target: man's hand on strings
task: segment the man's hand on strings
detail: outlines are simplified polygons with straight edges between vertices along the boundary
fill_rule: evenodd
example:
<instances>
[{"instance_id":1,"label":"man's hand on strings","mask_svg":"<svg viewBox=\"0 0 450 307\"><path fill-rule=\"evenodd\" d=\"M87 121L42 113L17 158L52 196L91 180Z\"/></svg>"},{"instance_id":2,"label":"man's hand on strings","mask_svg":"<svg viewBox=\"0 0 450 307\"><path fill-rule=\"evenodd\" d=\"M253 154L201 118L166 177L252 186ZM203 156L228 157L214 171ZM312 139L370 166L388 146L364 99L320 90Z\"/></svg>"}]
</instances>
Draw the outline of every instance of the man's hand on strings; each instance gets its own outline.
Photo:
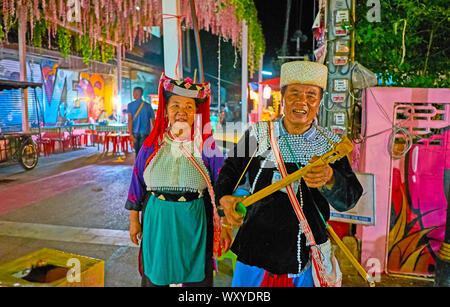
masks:
<instances>
[{"instance_id":1,"label":"man's hand on strings","mask_svg":"<svg viewBox=\"0 0 450 307\"><path fill-rule=\"evenodd\" d=\"M236 204L244 199L244 197L236 197L229 195L225 195L227 196L223 196L220 200L220 204L223 208L225 215L230 226L234 226L238 227L242 225L243 221L243 216L241 216L235 211Z\"/></svg>"},{"instance_id":2,"label":"man's hand on strings","mask_svg":"<svg viewBox=\"0 0 450 307\"><path fill-rule=\"evenodd\" d=\"M317 188L321 187L325 185L330 190L334 183L334 178L333 169L327 164L324 165L320 165L311 167L311 168L303 177L304 180L308 187L313 188ZM321 157L315 156L309 160L309 163L312 163Z\"/></svg>"}]
</instances>

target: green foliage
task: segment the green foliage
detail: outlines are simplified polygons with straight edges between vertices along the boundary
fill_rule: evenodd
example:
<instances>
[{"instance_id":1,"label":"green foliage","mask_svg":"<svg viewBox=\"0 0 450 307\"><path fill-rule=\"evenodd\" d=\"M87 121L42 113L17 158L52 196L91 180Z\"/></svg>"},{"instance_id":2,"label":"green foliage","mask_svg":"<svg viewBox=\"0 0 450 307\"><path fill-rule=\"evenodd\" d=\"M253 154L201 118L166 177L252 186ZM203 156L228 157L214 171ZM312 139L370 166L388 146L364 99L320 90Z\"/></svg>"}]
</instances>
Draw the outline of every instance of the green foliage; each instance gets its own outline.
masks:
<instances>
[{"instance_id":1,"label":"green foliage","mask_svg":"<svg viewBox=\"0 0 450 307\"><path fill-rule=\"evenodd\" d=\"M82 53L83 61L86 65L89 65L90 60L92 56L91 44L90 39L88 34L84 34L81 38L81 49Z\"/></svg>"},{"instance_id":2,"label":"green foliage","mask_svg":"<svg viewBox=\"0 0 450 307\"><path fill-rule=\"evenodd\" d=\"M248 38L249 42L248 55L248 66L251 71L255 71L258 67L259 60L261 54L264 54L265 50L265 39L263 34L261 25L259 21L256 8L253 0L229 0L229 4L235 4L235 9L234 13L239 21L246 20L248 28ZM215 0L218 5L216 5L216 9L219 8L226 8L226 3L219 0Z\"/></svg>"},{"instance_id":3,"label":"green foliage","mask_svg":"<svg viewBox=\"0 0 450 307\"><path fill-rule=\"evenodd\" d=\"M87 65L89 65L90 60L97 61L101 61L106 63L114 58L114 48L112 45L105 43L97 42L93 48L91 48L91 41L88 34L82 35L75 35L72 40L72 34L67 30L61 27L58 27L58 35L59 49L63 57L69 58L71 53L77 52L81 52L83 58L83 62ZM42 42L42 34L40 37L34 36L33 39L33 45L41 48ZM46 26L44 20L43 25L43 32L39 30L36 32L39 33L45 33Z\"/></svg>"},{"instance_id":4,"label":"green foliage","mask_svg":"<svg viewBox=\"0 0 450 307\"><path fill-rule=\"evenodd\" d=\"M449 87L448 75L450 70L450 60L449 55L450 35L448 27L450 19L450 7L447 0L380 0L381 6L381 22L369 22L366 17L367 11L371 8L366 6L366 1L359 1L357 5L355 26L355 54L356 60L374 72L380 75L383 81L392 80L395 86L408 87Z\"/></svg>"},{"instance_id":5,"label":"green foliage","mask_svg":"<svg viewBox=\"0 0 450 307\"><path fill-rule=\"evenodd\" d=\"M61 53L61 56L65 58L70 58L72 44L72 40L71 39L72 35L70 31L62 27L58 26L58 30L57 30L59 49Z\"/></svg>"},{"instance_id":6,"label":"green foliage","mask_svg":"<svg viewBox=\"0 0 450 307\"><path fill-rule=\"evenodd\" d=\"M0 42L2 42L5 37L5 34L3 30L3 26L1 24L0 26Z\"/></svg>"},{"instance_id":7,"label":"green foliage","mask_svg":"<svg viewBox=\"0 0 450 307\"><path fill-rule=\"evenodd\" d=\"M92 55L92 60L97 62L102 60L101 44L97 43L93 50Z\"/></svg>"},{"instance_id":8,"label":"green foliage","mask_svg":"<svg viewBox=\"0 0 450 307\"><path fill-rule=\"evenodd\" d=\"M103 44L102 53L102 62L105 63L106 63L114 58L114 48L112 45L108 44Z\"/></svg>"},{"instance_id":9,"label":"green foliage","mask_svg":"<svg viewBox=\"0 0 450 307\"><path fill-rule=\"evenodd\" d=\"M42 48L43 38L47 30L47 24L45 20L46 19L40 19L42 20L36 22L33 29L33 37L31 43L34 47Z\"/></svg>"}]
</instances>

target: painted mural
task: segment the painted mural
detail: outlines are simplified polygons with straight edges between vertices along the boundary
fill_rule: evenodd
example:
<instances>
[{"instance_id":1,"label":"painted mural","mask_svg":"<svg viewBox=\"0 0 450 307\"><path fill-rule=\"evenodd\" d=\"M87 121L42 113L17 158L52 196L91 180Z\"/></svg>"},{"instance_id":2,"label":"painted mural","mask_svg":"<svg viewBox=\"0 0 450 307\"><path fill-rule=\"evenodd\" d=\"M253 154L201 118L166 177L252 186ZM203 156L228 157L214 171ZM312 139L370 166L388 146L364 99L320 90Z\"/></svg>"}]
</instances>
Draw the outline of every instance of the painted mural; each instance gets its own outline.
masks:
<instances>
[{"instance_id":1,"label":"painted mural","mask_svg":"<svg viewBox=\"0 0 450 307\"><path fill-rule=\"evenodd\" d=\"M437 253L444 238L447 207L445 193L444 170L450 169L450 131L446 129L433 130L428 124L436 123L436 119L440 121L445 120L444 116L435 116L446 112L439 112L441 108L429 105L430 112L421 112L421 124L416 123L410 127L411 132L419 134L419 140L413 145L404 158L393 161L391 218L389 238L388 271L391 272L430 276L434 275ZM409 109L409 115L414 114L414 109ZM424 107L418 105L419 109Z\"/></svg>"},{"instance_id":2,"label":"painted mural","mask_svg":"<svg viewBox=\"0 0 450 307\"><path fill-rule=\"evenodd\" d=\"M70 120L96 121L100 114L105 108L105 95L104 90L105 86L103 76L99 74L92 74L76 72L57 68L57 64L51 62L47 62L42 64L43 83L44 83L46 103L44 109L45 119L45 123L50 124L56 123L60 124Z\"/></svg>"},{"instance_id":3,"label":"painted mural","mask_svg":"<svg viewBox=\"0 0 450 307\"><path fill-rule=\"evenodd\" d=\"M89 121L95 122L104 109L109 115L112 110L112 86L113 82L99 74L81 73L57 68L58 64L52 61L45 60L40 63L33 62L28 64L28 81L43 83L43 89L39 88L34 91L29 91L29 115L30 124L33 125L39 122L44 125L64 124L68 120L85 122ZM0 92L0 128L5 131L10 127L21 127L21 90L11 90ZM15 59L0 59L0 79L19 80L19 62Z\"/></svg>"}]
</instances>

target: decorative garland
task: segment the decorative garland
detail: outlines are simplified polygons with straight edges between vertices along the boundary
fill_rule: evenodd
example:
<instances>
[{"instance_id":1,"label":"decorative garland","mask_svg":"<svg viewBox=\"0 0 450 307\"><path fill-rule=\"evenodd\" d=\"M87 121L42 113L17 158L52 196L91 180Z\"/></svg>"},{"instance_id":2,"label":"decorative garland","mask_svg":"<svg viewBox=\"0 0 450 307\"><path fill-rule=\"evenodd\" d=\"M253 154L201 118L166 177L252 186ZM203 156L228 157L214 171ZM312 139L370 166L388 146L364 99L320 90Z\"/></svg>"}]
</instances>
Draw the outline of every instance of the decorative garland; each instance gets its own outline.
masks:
<instances>
[{"instance_id":1,"label":"decorative garland","mask_svg":"<svg viewBox=\"0 0 450 307\"><path fill-rule=\"evenodd\" d=\"M254 72L257 68L260 57L265 51L265 41L260 23L257 16L257 11L255 6L253 0L196 0L195 2L198 15L198 22L199 28L210 32L215 35L221 36L225 39L231 39L232 44L236 47L242 48L241 34L242 30L242 22L245 18L248 26L248 37L249 41L248 56L248 66L250 71ZM189 1L181 1L181 12L186 15L186 26L193 28L192 18L190 13L190 5Z\"/></svg>"},{"instance_id":2,"label":"decorative garland","mask_svg":"<svg viewBox=\"0 0 450 307\"><path fill-rule=\"evenodd\" d=\"M85 50L88 46L86 38L82 39L82 52L85 63L94 56L103 61L111 59L111 52L114 52L114 47L108 45L121 45L127 50L132 49L137 38L139 44L146 41L151 35L147 29L162 25L162 5L161 0L77 0L70 2L66 0L0 0L0 9L3 14L3 24L0 24L0 38L5 37L7 41L9 30L16 26L20 10L26 16L29 23L31 44L38 47L42 47L43 37L47 29L48 47L51 48L51 38L58 36L58 43L64 57L68 57L70 53L70 48L73 33L59 28L65 27L87 36L89 40L89 48ZM253 73L261 55L265 50L265 42L261 26L257 17L257 13L253 0L197 0L196 3L200 28L227 39L231 39L233 45L241 47L242 43L240 37L242 20L246 20L248 25L249 41L249 68ZM79 12L80 22L74 21L68 22L68 10L75 8L67 5L79 2L80 11ZM182 15L187 15L186 24L192 27L191 14L187 14L190 10L189 1L180 1ZM80 46L75 34L75 50ZM94 46L100 47L99 52L95 50Z\"/></svg>"},{"instance_id":3,"label":"decorative garland","mask_svg":"<svg viewBox=\"0 0 450 307\"><path fill-rule=\"evenodd\" d=\"M248 63L250 71L255 71L261 55L265 53L265 39L263 34L261 25L259 22L256 8L254 4L253 0L229 0L229 4L236 6L234 12L237 17L238 21L246 20L248 28L248 38L249 42L248 55Z\"/></svg>"}]
</instances>

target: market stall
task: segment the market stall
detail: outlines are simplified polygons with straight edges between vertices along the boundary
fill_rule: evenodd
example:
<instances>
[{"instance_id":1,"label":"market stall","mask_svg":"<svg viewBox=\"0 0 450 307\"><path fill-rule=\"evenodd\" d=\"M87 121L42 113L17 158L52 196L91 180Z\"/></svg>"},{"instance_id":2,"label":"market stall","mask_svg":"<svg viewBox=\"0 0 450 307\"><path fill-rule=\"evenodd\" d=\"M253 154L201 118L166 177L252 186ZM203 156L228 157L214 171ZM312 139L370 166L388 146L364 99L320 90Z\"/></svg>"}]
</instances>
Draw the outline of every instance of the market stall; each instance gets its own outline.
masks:
<instances>
[{"instance_id":1,"label":"market stall","mask_svg":"<svg viewBox=\"0 0 450 307\"><path fill-rule=\"evenodd\" d=\"M38 164L38 155L36 145L33 140L31 133L27 133L20 131L14 131L14 129L10 130L7 126L0 128L0 164L13 161L17 161L26 170L31 170ZM41 83L26 82L6 80L0 80L0 91L9 90L42 87Z\"/></svg>"}]
</instances>

